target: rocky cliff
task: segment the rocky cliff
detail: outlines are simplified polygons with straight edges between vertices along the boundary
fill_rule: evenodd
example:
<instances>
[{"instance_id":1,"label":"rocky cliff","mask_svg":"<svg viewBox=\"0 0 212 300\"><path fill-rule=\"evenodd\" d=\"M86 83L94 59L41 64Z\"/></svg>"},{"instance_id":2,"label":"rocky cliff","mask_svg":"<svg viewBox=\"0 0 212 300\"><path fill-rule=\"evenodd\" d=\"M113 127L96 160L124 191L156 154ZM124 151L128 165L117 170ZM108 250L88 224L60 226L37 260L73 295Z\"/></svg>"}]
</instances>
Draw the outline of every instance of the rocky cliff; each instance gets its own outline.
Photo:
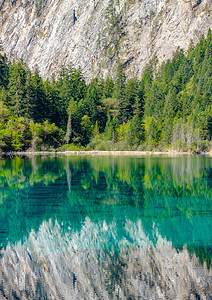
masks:
<instances>
[{"instance_id":1,"label":"rocky cliff","mask_svg":"<svg viewBox=\"0 0 212 300\"><path fill-rule=\"evenodd\" d=\"M0 0L0 12L1 44L9 59L22 59L31 68L39 68L41 75L45 78L57 73L61 65L72 62L75 67L81 67L84 74L87 79L103 74L104 78L108 74L113 74L119 60L123 63L128 79L136 74L139 78L146 63L155 55L158 55L159 62L171 57L172 53L178 46L187 49L193 39L194 45L201 38L202 34L206 35L208 28L212 26L212 0L103 0L36 0L32 1L24 0Z\"/></svg>"}]
</instances>

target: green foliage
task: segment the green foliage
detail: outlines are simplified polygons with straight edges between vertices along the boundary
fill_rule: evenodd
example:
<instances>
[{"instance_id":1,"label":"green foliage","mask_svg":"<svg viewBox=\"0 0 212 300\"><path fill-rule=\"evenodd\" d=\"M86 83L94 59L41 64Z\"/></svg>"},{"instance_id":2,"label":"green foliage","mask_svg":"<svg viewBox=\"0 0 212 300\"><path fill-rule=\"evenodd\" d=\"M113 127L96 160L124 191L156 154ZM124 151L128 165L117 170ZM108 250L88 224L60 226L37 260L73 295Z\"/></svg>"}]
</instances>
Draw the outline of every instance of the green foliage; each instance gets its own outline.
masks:
<instances>
[{"instance_id":1,"label":"green foliage","mask_svg":"<svg viewBox=\"0 0 212 300\"><path fill-rule=\"evenodd\" d=\"M9 104L14 115L19 116L23 115L24 113L25 108L24 103L24 99L25 89L24 89L26 81L26 70L24 65L20 62L17 64L13 63L10 68L9 74L8 93L9 99L8 97L9 103L5 104Z\"/></svg>"},{"instance_id":2,"label":"green foliage","mask_svg":"<svg viewBox=\"0 0 212 300\"><path fill-rule=\"evenodd\" d=\"M115 76L115 81L111 78L95 78L87 85L80 69L75 69L71 64L62 68L58 79L44 81L36 70L33 74L23 62L14 63L8 63L5 57L0 56L0 149L4 151L11 151L31 149L38 150L57 148L64 142L63 147L68 148L68 144L86 147L90 149L110 150L139 149L172 149L184 151L199 151L209 148L212 137L212 37L210 29L206 39L202 38L196 46L191 45L186 54L178 48L171 59L167 60L159 68L157 58L153 58L147 65L140 81L135 78L126 81L123 65L120 61ZM119 4L111 0L107 10L107 16L110 20L111 27L117 28L119 22L117 13Z\"/></svg>"},{"instance_id":3,"label":"green foliage","mask_svg":"<svg viewBox=\"0 0 212 300\"><path fill-rule=\"evenodd\" d=\"M23 117L19 117L19 118L12 116L5 122L1 121L0 124L0 148L1 150L6 152L11 151L25 150L25 149L29 148L30 142L30 136L29 127L26 121Z\"/></svg>"},{"instance_id":4,"label":"green foliage","mask_svg":"<svg viewBox=\"0 0 212 300\"><path fill-rule=\"evenodd\" d=\"M67 145L64 145L58 148L58 151L79 151L84 149L80 146L82 145L77 144L77 145L73 143L71 143Z\"/></svg>"},{"instance_id":5,"label":"green foliage","mask_svg":"<svg viewBox=\"0 0 212 300\"><path fill-rule=\"evenodd\" d=\"M6 87L8 83L9 75L9 68L6 57L4 56L0 56L0 90L4 87Z\"/></svg>"},{"instance_id":6,"label":"green foliage","mask_svg":"<svg viewBox=\"0 0 212 300\"><path fill-rule=\"evenodd\" d=\"M92 132L92 136L95 137L99 135L99 128L98 123L96 120L95 126Z\"/></svg>"},{"instance_id":7,"label":"green foliage","mask_svg":"<svg viewBox=\"0 0 212 300\"><path fill-rule=\"evenodd\" d=\"M10 115L10 112L8 108L4 105L3 101L0 101L0 122L1 122L5 123L8 119Z\"/></svg>"},{"instance_id":8,"label":"green foliage","mask_svg":"<svg viewBox=\"0 0 212 300\"><path fill-rule=\"evenodd\" d=\"M205 148L203 141L207 141L210 137L211 133L210 124L211 99L212 91L211 86L212 78L211 33L209 29L207 39L203 39L194 47L189 49L187 55L181 49L177 49L172 59L163 64L155 73L155 76L152 76L152 71L150 67L146 69L142 79L144 92L145 104L145 119L151 118L151 122L146 133L146 141L150 142L154 145L160 145L163 147L171 147L177 150L199 150Z\"/></svg>"},{"instance_id":9,"label":"green foliage","mask_svg":"<svg viewBox=\"0 0 212 300\"><path fill-rule=\"evenodd\" d=\"M30 129L29 127L32 137L32 142L31 146L32 150L36 151L37 150L49 150L54 149L59 147L62 141L63 133L63 131L57 127L54 123L50 124L48 120L47 120L42 123L44 124L34 123L32 120L30 123Z\"/></svg>"},{"instance_id":10,"label":"green foliage","mask_svg":"<svg viewBox=\"0 0 212 300\"><path fill-rule=\"evenodd\" d=\"M93 126L89 116L85 115L82 118L81 122L81 126L83 135L83 141L82 139L83 144L87 144L89 141L93 130Z\"/></svg>"}]
</instances>

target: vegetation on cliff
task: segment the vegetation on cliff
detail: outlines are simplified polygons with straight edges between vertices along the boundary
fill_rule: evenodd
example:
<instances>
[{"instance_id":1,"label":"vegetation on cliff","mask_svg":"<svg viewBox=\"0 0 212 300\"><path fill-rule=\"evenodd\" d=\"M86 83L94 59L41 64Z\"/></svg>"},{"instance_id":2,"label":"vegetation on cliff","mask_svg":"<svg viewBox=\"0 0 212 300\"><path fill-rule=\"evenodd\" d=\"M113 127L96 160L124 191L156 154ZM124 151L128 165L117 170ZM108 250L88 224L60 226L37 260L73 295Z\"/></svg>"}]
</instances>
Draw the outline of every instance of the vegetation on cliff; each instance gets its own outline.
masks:
<instances>
[{"instance_id":1,"label":"vegetation on cliff","mask_svg":"<svg viewBox=\"0 0 212 300\"><path fill-rule=\"evenodd\" d=\"M0 56L0 147L1 151L34 150L46 150L59 148L66 149L74 149L81 148L105 150L144 149L150 150L159 149L194 150L204 150L209 147L212 136L212 36L210 29L206 38L202 38L195 48L192 44L186 53L180 49L175 52L172 59L165 62L158 69L156 57L146 67L141 80L134 78L126 82L122 63L118 65L116 79L106 78L95 78L87 85L80 69L76 69L71 65L62 67L59 78L43 81L38 72L32 73L23 62L11 63L4 57Z\"/></svg>"}]
</instances>

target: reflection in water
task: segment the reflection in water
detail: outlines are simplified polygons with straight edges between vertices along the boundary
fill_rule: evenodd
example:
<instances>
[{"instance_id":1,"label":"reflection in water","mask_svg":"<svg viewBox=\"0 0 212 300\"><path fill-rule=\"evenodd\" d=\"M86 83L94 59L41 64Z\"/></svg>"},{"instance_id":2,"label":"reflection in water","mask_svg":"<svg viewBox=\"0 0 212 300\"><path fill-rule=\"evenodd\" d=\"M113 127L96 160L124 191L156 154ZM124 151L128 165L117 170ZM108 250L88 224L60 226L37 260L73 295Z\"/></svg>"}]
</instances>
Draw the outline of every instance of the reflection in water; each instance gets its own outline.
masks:
<instances>
[{"instance_id":1,"label":"reflection in water","mask_svg":"<svg viewBox=\"0 0 212 300\"><path fill-rule=\"evenodd\" d=\"M155 228L153 234L157 236L157 242L155 247L145 234L141 222L134 223L126 219L124 236L121 240L117 235L116 222L107 225L106 221L94 223L87 217L80 231L65 230L56 222L43 222L38 232L31 231L28 239L23 244L19 242L12 248L9 244L3 252L0 261L0 282L4 283L0 288L1 299L106 299L210 299L212 295L212 270L208 270L205 264L201 265L196 256L190 257L186 248L179 252L168 242L159 235ZM112 244L115 246L108 249L107 244Z\"/></svg>"},{"instance_id":2,"label":"reflection in water","mask_svg":"<svg viewBox=\"0 0 212 300\"><path fill-rule=\"evenodd\" d=\"M0 268L0 299L70 299L71 294L73 299L188 299L210 299L212 295L211 287L212 227L212 159L204 157L180 157L176 158L160 157L147 157L143 158L129 157L79 157L50 156L46 157L19 158L0 160L0 245L1 249Z\"/></svg>"}]
</instances>

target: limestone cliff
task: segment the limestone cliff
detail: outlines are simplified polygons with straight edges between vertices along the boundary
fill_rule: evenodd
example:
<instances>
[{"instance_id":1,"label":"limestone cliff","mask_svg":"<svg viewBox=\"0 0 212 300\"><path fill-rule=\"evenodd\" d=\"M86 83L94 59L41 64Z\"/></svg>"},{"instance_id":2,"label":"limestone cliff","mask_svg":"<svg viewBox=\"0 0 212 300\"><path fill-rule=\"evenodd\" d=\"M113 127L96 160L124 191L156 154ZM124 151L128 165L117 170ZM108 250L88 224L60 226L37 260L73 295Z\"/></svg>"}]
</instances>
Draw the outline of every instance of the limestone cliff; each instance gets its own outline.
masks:
<instances>
[{"instance_id":1,"label":"limestone cliff","mask_svg":"<svg viewBox=\"0 0 212 300\"><path fill-rule=\"evenodd\" d=\"M119 59L124 65L128 79L136 74L139 78L146 63L155 55L158 55L159 62L171 57L173 51L179 46L187 49L192 39L194 43L198 42L202 34L206 35L208 28L212 26L212 0L103 0L36 0L32 1L24 0L0 0L0 20L1 44L9 59L23 59L31 69L37 67L44 78L58 72L60 65L72 62L75 67L81 67L84 74L87 79L103 74L104 78L108 74L113 74Z\"/></svg>"}]
</instances>

